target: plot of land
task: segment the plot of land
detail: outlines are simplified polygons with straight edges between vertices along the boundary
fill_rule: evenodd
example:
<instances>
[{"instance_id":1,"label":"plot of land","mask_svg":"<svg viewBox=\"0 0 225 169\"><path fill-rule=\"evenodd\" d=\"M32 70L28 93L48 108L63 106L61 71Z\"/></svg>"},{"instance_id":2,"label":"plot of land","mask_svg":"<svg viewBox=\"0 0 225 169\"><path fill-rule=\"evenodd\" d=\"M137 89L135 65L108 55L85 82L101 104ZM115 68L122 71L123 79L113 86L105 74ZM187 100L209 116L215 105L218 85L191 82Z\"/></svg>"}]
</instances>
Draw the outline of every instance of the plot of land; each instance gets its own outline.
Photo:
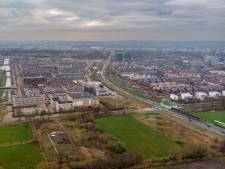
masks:
<instances>
[{"instance_id":1,"label":"plot of land","mask_svg":"<svg viewBox=\"0 0 225 169\"><path fill-rule=\"evenodd\" d=\"M0 121L2 121L4 116L5 108L4 106L0 105Z\"/></svg>"},{"instance_id":2,"label":"plot of land","mask_svg":"<svg viewBox=\"0 0 225 169\"><path fill-rule=\"evenodd\" d=\"M78 164L82 166L93 162L97 160L101 160L111 158L112 153L115 153L112 149L113 146L117 145L117 141L110 136L103 133L97 129L95 122L88 118L88 115L83 118L76 118L59 120L58 122L49 120L50 121L36 122L34 123L37 130L41 135L40 139L40 143L43 148L43 152L48 160L57 162L58 158L58 153L57 155L56 151L64 158L61 160L67 161Z\"/></svg>"},{"instance_id":3,"label":"plot of land","mask_svg":"<svg viewBox=\"0 0 225 169\"><path fill-rule=\"evenodd\" d=\"M181 151L176 153L177 154L182 154L186 152L191 152L195 149L196 145L199 146L199 145L207 147L206 152L213 155L220 155L220 153L218 153L220 145L223 140L223 138L206 131L198 128L189 123L174 117L169 114L165 111L153 111L155 112L150 112L145 114L141 113L135 115L135 118L150 127L172 138L182 147ZM194 147L192 148L189 147Z\"/></svg>"},{"instance_id":4,"label":"plot of land","mask_svg":"<svg viewBox=\"0 0 225 169\"><path fill-rule=\"evenodd\" d=\"M0 127L0 144L8 143L12 143L25 141L33 139L32 138L32 132L30 126L27 124L19 124L21 125L9 126Z\"/></svg>"},{"instance_id":5,"label":"plot of land","mask_svg":"<svg viewBox=\"0 0 225 169\"><path fill-rule=\"evenodd\" d=\"M225 123L225 111L220 111L216 112L201 112L195 113L193 114L203 120L207 121L214 124L215 122L215 120L217 120Z\"/></svg>"},{"instance_id":6,"label":"plot of land","mask_svg":"<svg viewBox=\"0 0 225 169\"><path fill-rule=\"evenodd\" d=\"M5 73L4 72L0 72L0 87L3 87L5 83ZM1 98L3 91L4 90L0 89L0 102L2 98Z\"/></svg>"},{"instance_id":7,"label":"plot of land","mask_svg":"<svg viewBox=\"0 0 225 169\"><path fill-rule=\"evenodd\" d=\"M225 167L225 163L223 162L210 162L204 161L202 162L196 162L188 164L183 164L175 166L168 166L164 168L159 168L162 169L204 169L202 168L207 169L224 169Z\"/></svg>"},{"instance_id":8,"label":"plot of land","mask_svg":"<svg viewBox=\"0 0 225 169\"><path fill-rule=\"evenodd\" d=\"M32 131L30 125L26 123L21 123L23 124L8 126L4 126L0 127L0 167L2 167L5 169L34 169L36 165L40 162L42 158L37 146L33 144L24 144L21 142L28 141L29 141L33 139Z\"/></svg>"},{"instance_id":9,"label":"plot of land","mask_svg":"<svg viewBox=\"0 0 225 169\"><path fill-rule=\"evenodd\" d=\"M166 156L173 152L173 151L177 151L181 148L180 147L177 143L170 138L156 131L137 120L134 117L130 116L113 116L109 117L106 117L97 119L96 121L100 128L104 131L115 136L116 138L124 143L128 149L141 154L146 158L155 157Z\"/></svg>"},{"instance_id":10,"label":"plot of land","mask_svg":"<svg viewBox=\"0 0 225 169\"><path fill-rule=\"evenodd\" d=\"M41 160L42 159L38 149L35 145L30 144L26 144L24 145L20 145L8 147L1 147L0 150L0 166L3 167L5 168L3 169L33 169Z\"/></svg>"},{"instance_id":11,"label":"plot of land","mask_svg":"<svg viewBox=\"0 0 225 169\"><path fill-rule=\"evenodd\" d=\"M162 101L161 100L160 98L151 97L151 96L147 94L136 90L136 89L129 87L125 85L121 82L118 80L114 79L110 77L108 77L108 80L113 84L123 90L131 94L142 98L147 99L158 102Z\"/></svg>"},{"instance_id":12,"label":"plot of land","mask_svg":"<svg viewBox=\"0 0 225 169\"><path fill-rule=\"evenodd\" d=\"M128 108L133 109L131 108L135 109L137 108L141 109L145 108L149 108L150 106L136 100L132 99L117 98L109 97L103 97L105 98L100 98L100 102L106 106L107 108L111 109Z\"/></svg>"}]
</instances>

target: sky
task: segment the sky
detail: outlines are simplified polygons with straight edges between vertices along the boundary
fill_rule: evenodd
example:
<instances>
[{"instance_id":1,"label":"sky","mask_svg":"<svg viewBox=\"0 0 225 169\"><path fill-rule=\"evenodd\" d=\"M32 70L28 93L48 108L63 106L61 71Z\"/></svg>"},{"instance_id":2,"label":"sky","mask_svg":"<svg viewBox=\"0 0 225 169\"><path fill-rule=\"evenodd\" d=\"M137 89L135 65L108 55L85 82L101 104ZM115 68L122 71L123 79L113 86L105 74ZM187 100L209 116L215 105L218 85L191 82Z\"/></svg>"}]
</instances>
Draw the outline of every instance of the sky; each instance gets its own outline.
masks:
<instances>
[{"instance_id":1,"label":"sky","mask_svg":"<svg viewBox=\"0 0 225 169\"><path fill-rule=\"evenodd\" d=\"M0 40L160 40L170 40L174 41L179 40L225 40L225 0L0 0Z\"/></svg>"}]
</instances>

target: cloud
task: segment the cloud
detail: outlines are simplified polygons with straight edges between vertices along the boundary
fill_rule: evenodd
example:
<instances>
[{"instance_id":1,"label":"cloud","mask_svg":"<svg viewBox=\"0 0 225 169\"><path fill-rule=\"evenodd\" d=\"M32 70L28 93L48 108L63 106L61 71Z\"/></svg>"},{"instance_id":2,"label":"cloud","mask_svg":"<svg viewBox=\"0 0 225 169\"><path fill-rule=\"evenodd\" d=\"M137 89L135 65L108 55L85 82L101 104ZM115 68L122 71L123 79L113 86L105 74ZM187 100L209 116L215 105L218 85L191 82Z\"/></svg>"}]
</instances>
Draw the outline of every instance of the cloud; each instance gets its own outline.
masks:
<instances>
[{"instance_id":1,"label":"cloud","mask_svg":"<svg viewBox=\"0 0 225 169\"><path fill-rule=\"evenodd\" d=\"M103 39L112 38L119 39L123 38L130 39L150 39L159 40L163 39L167 40L204 39L225 39L225 0L136 0L51 0L0 0L0 39L6 38L7 39L20 38L24 35L25 38L36 39L35 33L38 37L47 39L50 38L56 39L63 38L63 35L72 39L80 38L87 39L88 37L84 36L85 32L89 35L90 39ZM192 33L193 37L190 36Z\"/></svg>"}]
</instances>

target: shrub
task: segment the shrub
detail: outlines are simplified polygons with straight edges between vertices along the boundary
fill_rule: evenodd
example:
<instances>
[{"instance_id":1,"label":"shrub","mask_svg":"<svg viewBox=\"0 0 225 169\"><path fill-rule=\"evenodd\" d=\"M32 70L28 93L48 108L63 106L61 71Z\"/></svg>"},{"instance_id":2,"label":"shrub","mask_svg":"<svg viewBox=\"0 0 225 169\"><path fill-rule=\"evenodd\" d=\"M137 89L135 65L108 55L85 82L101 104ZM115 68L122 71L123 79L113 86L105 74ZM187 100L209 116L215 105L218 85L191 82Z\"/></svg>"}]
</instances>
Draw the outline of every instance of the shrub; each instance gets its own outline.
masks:
<instances>
[{"instance_id":1,"label":"shrub","mask_svg":"<svg viewBox=\"0 0 225 169\"><path fill-rule=\"evenodd\" d=\"M84 168L87 169L122 169L134 166L140 163L143 159L142 157L138 155L131 152L127 152L116 156L112 156L110 159L104 160L98 160L86 165Z\"/></svg>"},{"instance_id":2,"label":"shrub","mask_svg":"<svg viewBox=\"0 0 225 169\"><path fill-rule=\"evenodd\" d=\"M71 169L84 169L81 165L77 164L75 164L71 166Z\"/></svg>"},{"instance_id":3,"label":"shrub","mask_svg":"<svg viewBox=\"0 0 225 169\"><path fill-rule=\"evenodd\" d=\"M208 149L207 145L203 144L198 144L200 145L189 147L190 148L186 148L186 152L182 155L182 159L200 159L208 156L209 154L209 147Z\"/></svg>"},{"instance_id":4,"label":"shrub","mask_svg":"<svg viewBox=\"0 0 225 169\"><path fill-rule=\"evenodd\" d=\"M113 152L119 154L126 152L126 148L120 144L117 144L113 146L112 149Z\"/></svg>"},{"instance_id":5,"label":"shrub","mask_svg":"<svg viewBox=\"0 0 225 169\"><path fill-rule=\"evenodd\" d=\"M52 162L42 162L39 164L38 165L36 168L37 169L57 169L58 168L56 163Z\"/></svg>"}]
</instances>

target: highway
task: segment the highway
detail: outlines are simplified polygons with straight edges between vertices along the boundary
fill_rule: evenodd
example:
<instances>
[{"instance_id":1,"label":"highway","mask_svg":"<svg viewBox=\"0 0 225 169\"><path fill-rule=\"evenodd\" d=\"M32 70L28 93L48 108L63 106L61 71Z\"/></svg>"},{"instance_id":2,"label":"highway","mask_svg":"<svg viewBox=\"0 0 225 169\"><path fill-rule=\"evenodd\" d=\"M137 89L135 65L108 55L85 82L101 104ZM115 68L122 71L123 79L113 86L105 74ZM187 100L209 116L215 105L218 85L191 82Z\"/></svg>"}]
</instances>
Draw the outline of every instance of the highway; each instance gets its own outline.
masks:
<instances>
[{"instance_id":1,"label":"highway","mask_svg":"<svg viewBox=\"0 0 225 169\"><path fill-rule=\"evenodd\" d=\"M110 82L106 77L106 71L108 66L110 65L114 52L112 51L110 55L103 65L102 71L101 72L102 78L103 78L105 83L107 83L107 85L113 86L114 89L119 92L129 96L145 103L149 105L152 105L156 107L156 109L167 110L165 111L176 117L184 121L190 122L190 123L215 134L225 137L225 130L221 128L203 121L199 120L187 115L188 114L183 114L174 110L169 109L164 107L157 102L152 101L148 99L145 99L127 92Z\"/></svg>"}]
</instances>

